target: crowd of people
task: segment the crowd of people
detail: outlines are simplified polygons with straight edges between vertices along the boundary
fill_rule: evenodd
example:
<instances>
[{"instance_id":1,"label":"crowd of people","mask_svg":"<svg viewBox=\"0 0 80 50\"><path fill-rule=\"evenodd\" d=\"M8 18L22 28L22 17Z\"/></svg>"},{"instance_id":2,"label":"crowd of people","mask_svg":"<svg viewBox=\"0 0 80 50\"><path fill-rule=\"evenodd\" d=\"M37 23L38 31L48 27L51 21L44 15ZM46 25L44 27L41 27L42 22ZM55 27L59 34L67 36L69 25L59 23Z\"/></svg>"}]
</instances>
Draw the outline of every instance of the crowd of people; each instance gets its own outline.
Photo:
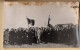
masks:
<instances>
[{"instance_id":1,"label":"crowd of people","mask_svg":"<svg viewBox=\"0 0 80 50\"><path fill-rule=\"evenodd\" d=\"M27 29L26 27L26 29L22 28L14 29L12 28L11 30L7 29L4 31L4 43L7 43L12 45L17 44L30 44L31 45L33 43L39 44L39 43L43 42L47 43L49 39L47 39L49 35L46 34L50 34L51 29L49 28L31 28Z\"/></svg>"},{"instance_id":2,"label":"crowd of people","mask_svg":"<svg viewBox=\"0 0 80 50\"><path fill-rule=\"evenodd\" d=\"M58 31L49 27L45 28L46 27L37 28L39 27L30 27L29 29L25 28L21 28L15 29L12 28L11 30L7 29L4 31L4 44L17 45L15 44L19 45L26 44L32 45L32 43L38 44L43 43L47 43L51 42L50 43L62 42L66 41L65 42L72 40L70 39L74 37L70 37L74 35L71 34L76 32L74 32L74 28L68 29L66 29L66 28L62 30L58 30Z\"/></svg>"}]
</instances>

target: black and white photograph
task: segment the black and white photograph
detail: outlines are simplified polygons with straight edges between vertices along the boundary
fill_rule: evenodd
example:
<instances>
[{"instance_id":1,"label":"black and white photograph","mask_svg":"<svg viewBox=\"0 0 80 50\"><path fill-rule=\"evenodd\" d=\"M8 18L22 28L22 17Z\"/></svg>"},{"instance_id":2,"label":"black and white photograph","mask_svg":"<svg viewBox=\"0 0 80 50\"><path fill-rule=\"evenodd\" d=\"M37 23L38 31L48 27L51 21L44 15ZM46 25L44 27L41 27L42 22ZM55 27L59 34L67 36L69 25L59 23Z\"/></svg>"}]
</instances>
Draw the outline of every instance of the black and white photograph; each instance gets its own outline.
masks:
<instances>
[{"instance_id":1,"label":"black and white photograph","mask_svg":"<svg viewBox=\"0 0 80 50\"><path fill-rule=\"evenodd\" d=\"M76 48L74 47L78 48L79 46L79 33L78 28L79 30L78 26L79 28L78 24L79 12L79 2L4 2L4 21L3 36L3 47L6 48Z\"/></svg>"}]
</instances>

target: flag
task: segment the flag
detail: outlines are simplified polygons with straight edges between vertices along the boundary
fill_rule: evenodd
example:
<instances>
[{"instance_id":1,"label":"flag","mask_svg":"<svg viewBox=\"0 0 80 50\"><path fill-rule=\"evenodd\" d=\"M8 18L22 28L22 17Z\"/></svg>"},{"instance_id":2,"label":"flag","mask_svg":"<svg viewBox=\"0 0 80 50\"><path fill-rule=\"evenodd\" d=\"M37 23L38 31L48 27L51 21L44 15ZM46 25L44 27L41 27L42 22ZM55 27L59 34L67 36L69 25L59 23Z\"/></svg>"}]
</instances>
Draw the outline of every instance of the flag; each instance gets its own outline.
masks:
<instances>
[{"instance_id":1,"label":"flag","mask_svg":"<svg viewBox=\"0 0 80 50\"><path fill-rule=\"evenodd\" d=\"M27 18L28 24L30 24L34 26L35 22L35 20Z\"/></svg>"},{"instance_id":2,"label":"flag","mask_svg":"<svg viewBox=\"0 0 80 50\"><path fill-rule=\"evenodd\" d=\"M50 18L50 14L48 20L48 25L51 24L49 23L51 19Z\"/></svg>"}]
</instances>

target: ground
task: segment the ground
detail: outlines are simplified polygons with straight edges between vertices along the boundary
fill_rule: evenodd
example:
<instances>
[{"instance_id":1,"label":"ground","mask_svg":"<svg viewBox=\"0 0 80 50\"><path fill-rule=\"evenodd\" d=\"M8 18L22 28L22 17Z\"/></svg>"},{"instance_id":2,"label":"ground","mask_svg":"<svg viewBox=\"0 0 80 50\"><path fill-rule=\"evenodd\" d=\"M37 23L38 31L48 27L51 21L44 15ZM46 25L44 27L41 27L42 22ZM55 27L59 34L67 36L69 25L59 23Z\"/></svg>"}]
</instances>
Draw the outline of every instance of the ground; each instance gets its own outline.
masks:
<instances>
[{"instance_id":1,"label":"ground","mask_svg":"<svg viewBox=\"0 0 80 50\"><path fill-rule=\"evenodd\" d=\"M4 48L72 48L74 46L72 45L61 44L55 43L51 43L45 44L42 43L38 44L34 44L30 45L26 44L20 45L4 45Z\"/></svg>"}]
</instances>

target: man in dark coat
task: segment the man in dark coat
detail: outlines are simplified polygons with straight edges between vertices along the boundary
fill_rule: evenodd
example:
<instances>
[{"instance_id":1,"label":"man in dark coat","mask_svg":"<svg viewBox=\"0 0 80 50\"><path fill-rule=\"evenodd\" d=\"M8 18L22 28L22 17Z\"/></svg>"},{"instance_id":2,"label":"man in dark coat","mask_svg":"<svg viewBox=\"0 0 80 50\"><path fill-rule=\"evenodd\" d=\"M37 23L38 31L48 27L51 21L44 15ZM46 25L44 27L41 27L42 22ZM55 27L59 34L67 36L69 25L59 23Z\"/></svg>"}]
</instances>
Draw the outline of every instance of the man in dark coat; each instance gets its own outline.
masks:
<instances>
[{"instance_id":1,"label":"man in dark coat","mask_svg":"<svg viewBox=\"0 0 80 50\"><path fill-rule=\"evenodd\" d=\"M22 28L21 33L22 34L21 38L22 40L21 44L25 44L25 36L26 30L23 29L25 28Z\"/></svg>"},{"instance_id":2,"label":"man in dark coat","mask_svg":"<svg viewBox=\"0 0 80 50\"><path fill-rule=\"evenodd\" d=\"M4 44L9 44L9 29L6 29L4 32Z\"/></svg>"},{"instance_id":3,"label":"man in dark coat","mask_svg":"<svg viewBox=\"0 0 80 50\"><path fill-rule=\"evenodd\" d=\"M18 45L21 45L22 43L22 32L21 28L19 28L18 33Z\"/></svg>"},{"instance_id":4,"label":"man in dark coat","mask_svg":"<svg viewBox=\"0 0 80 50\"><path fill-rule=\"evenodd\" d=\"M25 33L24 38L24 43L27 44L28 42L28 29L27 29L23 32Z\"/></svg>"},{"instance_id":5,"label":"man in dark coat","mask_svg":"<svg viewBox=\"0 0 80 50\"><path fill-rule=\"evenodd\" d=\"M14 37L15 33L14 29L11 29L10 33L9 34L9 43L12 45L14 45L14 41L15 41Z\"/></svg>"},{"instance_id":6,"label":"man in dark coat","mask_svg":"<svg viewBox=\"0 0 80 50\"><path fill-rule=\"evenodd\" d=\"M31 29L29 29L28 34L28 44L31 45L32 45L33 38L32 35Z\"/></svg>"},{"instance_id":7,"label":"man in dark coat","mask_svg":"<svg viewBox=\"0 0 80 50\"><path fill-rule=\"evenodd\" d=\"M18 29L16 29L15 39L15 43L18 44Z\"/></svg>"}]
</instances>

